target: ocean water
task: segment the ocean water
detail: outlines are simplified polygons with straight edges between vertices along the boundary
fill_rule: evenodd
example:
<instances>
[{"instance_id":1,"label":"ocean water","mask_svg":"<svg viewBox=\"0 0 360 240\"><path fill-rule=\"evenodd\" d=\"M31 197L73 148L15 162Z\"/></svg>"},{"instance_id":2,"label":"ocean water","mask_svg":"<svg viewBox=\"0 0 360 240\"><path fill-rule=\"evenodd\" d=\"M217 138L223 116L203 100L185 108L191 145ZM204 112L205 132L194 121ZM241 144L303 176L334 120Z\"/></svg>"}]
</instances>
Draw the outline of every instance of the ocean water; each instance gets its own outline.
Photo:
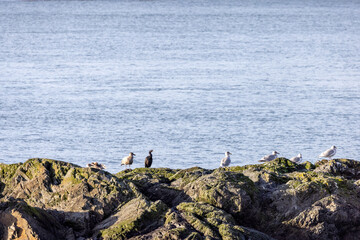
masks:
<instances>
[{"instance_id":1,"label":"ocean water","mask_svg":"<svg viewBox=\"0 0 360 240\"><path fill-rule=\"evenodd\" d=\"M226 150L232 152L232 165L254 164L263 156L275 150L288 159L302 152L304 161L315 162L320 153L335 144L339 149L336 156L360 160L360 1L356 0L221 0L183 0L39 1L0 0L0 163L23 162L30 158L39 157L68 161L83 166L95 160L108 166L107 170L114 173L121 170L120 160L131 151L137 154L132 168L141 167L149 149L154 149L154 167L187 168L192 167L217 168Z\"/></svg>"}]
</instances>

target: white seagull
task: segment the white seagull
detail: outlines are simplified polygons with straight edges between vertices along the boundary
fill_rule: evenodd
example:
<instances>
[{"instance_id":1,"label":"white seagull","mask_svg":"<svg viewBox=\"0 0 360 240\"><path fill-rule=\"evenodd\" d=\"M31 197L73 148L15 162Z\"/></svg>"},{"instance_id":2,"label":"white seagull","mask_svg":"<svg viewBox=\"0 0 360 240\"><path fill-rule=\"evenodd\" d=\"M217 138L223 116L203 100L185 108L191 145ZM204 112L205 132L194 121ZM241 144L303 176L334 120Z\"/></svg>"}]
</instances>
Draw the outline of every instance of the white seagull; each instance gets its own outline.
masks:
<instances>
[{"instance_id":1,"label":"white seagull","mask_svg":"<svg viewBox=\"0 0 360 240\"><path fill-rule=\"evenodd\" d=\"M133 156L137 156L133 153L131 152L130 151L129 156L123 158L121 162L121 165L125 165L125 169L127 165L128 165L130 169L130 166L133 162Z\"/></svg>"},{"instance_id":2,"label":"white seagull","mask_svg":"<svg viewBox=\"0 0 360 240\"><path fill-rule=\"evenodd\" d=\"M300 153L295 157L294 157L289 160L295 163L300 163L302 160L302 154Z\"/></svg>"},{"instance_id":3,"label":"white seagull","mask_svg":"<svg viewBox=\"0 0 360 240\"><path fill-rule=\"evenodd\" d=\"M225 157L221 160L220 167L226 167L230 165L231 162L230 155L233 154L229 152L225 152Z\"/></svg>"},{"instance_id":4,"label":"white seagull","mask_svg":"<svg viewBox=\"0 0 360 240\"><path fill-rule=\"evenodd\" d=\"M268 162L273 160L276 159L278 154L281 154L276 151L273 151L272 154L264 156L261 160L258 161L261 162Z\"/></svg>"},{"instance_id":5,"label":"white seagull","mask_svg":"<svg viewBox=\"0 0 360 240\"><path fill-rule=\"evenodd\" d=\"M319 155L319 158L325 157L323 158L329 158L331 161L331 157L333 157L336 153L337 146L336 148L336 146L332 146L331 148L325 151Z\"/></svg>"}]
</instances>

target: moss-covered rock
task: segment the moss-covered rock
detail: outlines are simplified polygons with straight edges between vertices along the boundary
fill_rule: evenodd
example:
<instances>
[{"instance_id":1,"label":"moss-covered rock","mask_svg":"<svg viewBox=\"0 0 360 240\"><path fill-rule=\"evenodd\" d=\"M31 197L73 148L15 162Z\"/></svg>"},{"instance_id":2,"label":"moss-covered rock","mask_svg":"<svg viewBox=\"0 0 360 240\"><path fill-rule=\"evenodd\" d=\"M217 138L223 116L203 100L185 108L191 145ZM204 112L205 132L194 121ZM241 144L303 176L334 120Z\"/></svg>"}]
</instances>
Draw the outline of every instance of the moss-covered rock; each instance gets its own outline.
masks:
<instances>
[{"instance_id":1,"label":"moss-covered rock","mask_svg":"<svg viewBox=\"0 0 360 240\"><path fill-rule=\"evenodd\" d=\"M170 206L174 206L183 201L187 201L188 197L183 192L183 191L177 188L171 183L177 179L173 177L184 170L173 170L166 168L139 168L131 171L127 170L120 172L116 175L120 179L132 182L136 185L137 189L143 193L151 200L161 200Z\"/></svg>"},{"instance_id":2,"label":"moss-covered rock","mask_svg":"<svg viewBox=\"0 0 360 240\"><path fill-rule=\"evenodd\" d=\"M137 168L133 170L125 170L118 173L115 175L120 179L126 179L138 182L139 184L143 183L147 183L149 180L154 181L160 182L169 183L171 178L177 171L178 170L174 170L167 168Z\"/></svg>"},{"instance_id":3,"label":"moss-covered rock","mask_svg":"<svg viewBox=\"0 0 360 240\"><path fill-rule=\"evenodd\" d=\"M189 222L191 226L201 233L201 235L208 239L226 239L230 240L235 239L272 239L272 238L255 230L249 229L238 225L233 217L228 213L220 209L205 203L182 203L177 206L177 208L181 213L184 218Z\"/></svg>"},{"instance_id":4,"label":"moss-covered rock","mask_svg":"<svg viewBox=\"0 0 360 240\"><path fill-rule=\"evenodd\" d=\"M247 177L240 173L227 171L223 169L216 169L213 173L202 176L184 187L184 192L194 201L208 203L216 207L221 208L232 214L236 215L239 220L242 216L247 214L252 207L253 202L258 190L254 183Z\"/></svg>"},{"instance_id":5,"label":"moss-covered rock","mask_svg":"<svg viewBox=\"0 0 360 240\"><path fill-rule=\"evenodd\" d=\"M311 170L315 169L315 165L308 161L305 162L300 165L303 165L306 170Z\"/></svg>"},{"instance_id":6,"label":"moss-covered rock","mask_svg":"<svg viewBox=\"0 0 360 240\"><path fill-rule=\"evenodd\" d=\"M260 164L260 168L269 172L272 172L278 175L279 174L281 174L293 172L301 169L302 168L301 165L297 164L293 162L288 159L284 158L278 158L274 160L269 162L263 163L265 164Z\"/></svg>"},{"instance_id":7,"label":"moss-covered rock","mask_svg":"<svg viewBox=\"0 0 360 240\"><path fill-rule=\"evenodd\" d=\"M0 202L11 198L24 200L28 204L33 207L51 210L55 216L67 226L71 227L80 234L84 234L88 233L94 225L105 217L111 214L114 209L116 209L121 202L129 200L135 196L129 185L109 173L88 168L82 168L69 163L47 159L31 159L17 166L11 166L8 176L4 182L3 193L7 197L0 199Z\"/></svg>"},{"instance_id":8,"label":"moss-covered rock","mask_svg":"<svg viewBox=\"0 0 360 240\"><path fill-rule=\"evenodd\" d=\"M4 164L0 163L0 177L1 181L5 183L9 183L12 178L14 175L17 169L22 165L21 163L13 164Z\"/></svg>"},{"instance_id":9,"label":"moss-covered rock","mask_svg":"<svg viewBox=\"0 0 360 240\"><path fill-rule=\"evenodd\" d=\"M97 225L94 230L97 232L96 237L103 239L126 239L132 236L150 231L164 224L166 211L168 210L167 206L160 201L153 202L149 201L142 197L138 197L129 201L120 208L117 213L113 215L109 218L102 222Z\"/></svg>"},{"instance_id":10,"label":"moss-covered rock","mask_svg":"<svg viewBox=\"0 0 360 240\"><path fill-rule=\"evenodd\" d=\"M296 164L282 157L263 164L229 167L209 170L196 167L188 169L176 170L161 168L126 170L114 175L105 171L81 167L69 163L47 159L36 158L17 164L0 164L0 234L6 234L12 238L32 238L37 239L41 236L51 239L55 236L64 239L86 238L101 239L270 239L269 235L277 239L355 239L360 233L360 162L347 159L321 160L315 164L308 162Z\"/></svg>"},{"instance_id":11,"label":"moss-covered rock","mask_svg":"<svg viewBox=\"0 0 360 240\"><path fill-rule=\"evenodd\" d=\"M271 172L277 174L281 174L288 173L296 171L303 169L303 165L297 164L285 158L278 158L274 160L260 164L254 164L250 165L240 166L229 167L225 168L227 171L242 172L249 169L257 171L262 171Z\"/></svg>"},{"instance_id":12,"label":"moss-covered rock","mask_svg":"<svg viewBox=\"0 0 360 240\"><path fill-rule=\"evenodd\" d=\"M176 172L173 176L171 176L170 180L173 181L172 186L174 186L180 189L181 189L188 184L205 175L212 173L212 170L209 170L198 167L192 167L192 168L180 170Z\"/></svg>"},{"instance_id":13,"label":"moss-covered rock","mask_svg":"<svg viewBox=\"0 0 360 240\"><path fill-rule=\"evenodd\" d=\"M341 159L325 160L326 159L319 161L315 164L316 169L313 171L320 172L329 173L335 175L340 175L349 179L356 179L356 180L360 179L360 162L354 160L346 159Z\"/></svg>"}]
</instances>

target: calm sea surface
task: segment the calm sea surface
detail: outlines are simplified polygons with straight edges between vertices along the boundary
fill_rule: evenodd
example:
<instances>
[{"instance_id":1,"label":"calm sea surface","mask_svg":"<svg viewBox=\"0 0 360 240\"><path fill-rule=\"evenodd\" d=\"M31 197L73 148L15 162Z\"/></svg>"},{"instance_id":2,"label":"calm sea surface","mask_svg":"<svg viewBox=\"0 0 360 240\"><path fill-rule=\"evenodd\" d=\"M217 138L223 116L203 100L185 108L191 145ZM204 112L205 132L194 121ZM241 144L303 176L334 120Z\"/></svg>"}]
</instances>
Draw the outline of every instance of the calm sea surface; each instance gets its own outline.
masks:
<instances>
[{"instance_id":1,"label":"calm sea surface","mask_svg":"<svg viewBox=\"0 0 360 240\"><path fill-rule=\"evenodd\" d=\"M149 149L154 149L154 167L188 168L194 166L216 169L226 150L232 152L233 166L255 163L264 155L274 150L289 158L302 152L304 160L315 162L320 153L333 145L338 147L337 156L360 160L360 0L228 0L80 1L0 1L0 163L25 162L28 158L41 157L67 161L83 166L94 161L106 164L109 172L119 172L121 158L133 151L136 155L133 167L141 167Z\"/></svg>"}]
</instances>

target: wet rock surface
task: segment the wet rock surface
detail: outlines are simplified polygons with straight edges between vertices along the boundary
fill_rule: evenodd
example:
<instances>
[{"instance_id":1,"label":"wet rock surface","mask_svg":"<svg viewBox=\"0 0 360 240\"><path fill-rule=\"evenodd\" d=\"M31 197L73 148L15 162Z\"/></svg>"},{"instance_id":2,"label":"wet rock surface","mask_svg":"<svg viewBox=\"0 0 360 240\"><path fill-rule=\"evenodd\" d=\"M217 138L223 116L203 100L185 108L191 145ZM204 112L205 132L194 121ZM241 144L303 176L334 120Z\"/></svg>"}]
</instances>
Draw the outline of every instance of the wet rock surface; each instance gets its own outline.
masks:
<instances>
[{"instance_id":1,"label":"wet rock surface","mask_svg":"<svg viewBox=\"0 0 360 240\"><path fill-rule=\"evenodd\" d=\"M178 170L163 168L142 168L111 174L105 171L91 168L84 168L69 163L47 159L31 159L23 163L7 165L0 163L0 239L148 239L315 239L358 239L360 232L360 162L347 159L323 160L313 164L309 162L296 164L284 158L279 158L263 164L230 167L209 170L196 167Z\"/></svg>"}]
</instances>

